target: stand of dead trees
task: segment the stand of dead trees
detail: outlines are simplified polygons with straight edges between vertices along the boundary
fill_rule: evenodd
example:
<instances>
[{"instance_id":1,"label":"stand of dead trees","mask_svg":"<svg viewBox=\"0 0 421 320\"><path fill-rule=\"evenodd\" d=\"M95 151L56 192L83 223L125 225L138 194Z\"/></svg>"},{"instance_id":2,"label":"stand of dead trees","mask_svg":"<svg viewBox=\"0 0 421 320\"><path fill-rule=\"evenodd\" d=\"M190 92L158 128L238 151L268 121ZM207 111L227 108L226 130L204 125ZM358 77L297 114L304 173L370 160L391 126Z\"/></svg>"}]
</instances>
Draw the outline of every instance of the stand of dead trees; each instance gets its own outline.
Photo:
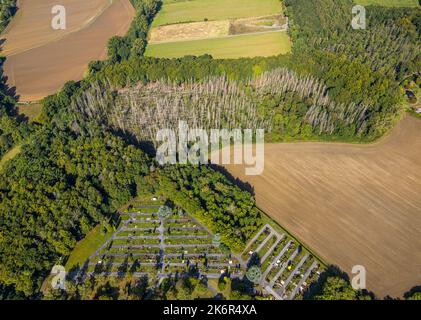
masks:
<instances>
[{"instance_id":1,"label":"stand of dead trees","mask_svg":"<svg viewBox=\"0 0 421 320\"><path fill-rule=\"evenodd\" d=\"M200 82L189 81L178 85L165 80L143 84L119 90L109 84L105 86L96 84L73 102L72 107L77 114L134 135L140 141L150 141L154 142L158 131L162 129L178 130L179 121L185 121L191 129L199 128L204 129L264 129L268 133L272 131L274 110L262 110L261 101L268 98L276 98L277 104L287 103L282 98L287 94L292 94L297 103L306 103L307 111L302 121L311 125L314 132L321 134L332 134L338 121L353 125L360 130L364 128L367 109L365 106L337 104L327 95L327 89L320 81L310 76L299 76L294 72L282 67L245 82L230 81L225 77L212 77Z\"/></svg>"}]
</instances>

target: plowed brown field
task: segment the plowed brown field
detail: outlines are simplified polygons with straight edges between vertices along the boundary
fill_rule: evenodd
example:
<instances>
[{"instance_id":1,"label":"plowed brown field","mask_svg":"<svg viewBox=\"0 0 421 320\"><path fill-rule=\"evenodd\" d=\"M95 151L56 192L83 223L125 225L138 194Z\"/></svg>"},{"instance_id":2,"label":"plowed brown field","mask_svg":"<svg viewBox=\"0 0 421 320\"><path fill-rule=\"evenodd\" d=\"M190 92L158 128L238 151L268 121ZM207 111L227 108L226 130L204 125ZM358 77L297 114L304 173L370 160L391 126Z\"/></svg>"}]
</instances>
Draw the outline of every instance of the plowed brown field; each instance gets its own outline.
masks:
<instances>
[{"instance_id":1,"label":"plowed brown field","mask_svg":"<svg viewBox=\"0 0 421 320\"><path fill-rule=\"evenodd\" d=\"M20 7L17 14L3 36L6 40L3 53L7 56L4 68L10 87L16 87L16 91L21 101L35 101L54 93L62 87L64 83L70 80L81 80L89 62L95 60L106 58L106 43L113 35L123 35L128 29L135 12L129 0L94 0L90 1L82 0L67 0L60 3L66 8L67 18L67 30L52 30L51 25L52 14L51 9L57 2L50 0L41 1L25 0L20 2Z\"/></svg>"},{"instance_id":2,"label":"plowed brown field","mask_svg":"<svg viewBox=\"0 0 421 320\"><path fill-rule=\"evenodd\" d=\"M262 176L245 176L242 166L226 166L232 175L250 183L254 187L258 206L273 218L321 255L327 262L338 265L350 275L353 265L364 265L367 270L367 287L381 298L386 295L399 296L413 287L421 284L421 121L408 116L384 139L374 145L357 145L320 143L266 144L265 149L265 170Z\"/></svg>"}]
</instances>

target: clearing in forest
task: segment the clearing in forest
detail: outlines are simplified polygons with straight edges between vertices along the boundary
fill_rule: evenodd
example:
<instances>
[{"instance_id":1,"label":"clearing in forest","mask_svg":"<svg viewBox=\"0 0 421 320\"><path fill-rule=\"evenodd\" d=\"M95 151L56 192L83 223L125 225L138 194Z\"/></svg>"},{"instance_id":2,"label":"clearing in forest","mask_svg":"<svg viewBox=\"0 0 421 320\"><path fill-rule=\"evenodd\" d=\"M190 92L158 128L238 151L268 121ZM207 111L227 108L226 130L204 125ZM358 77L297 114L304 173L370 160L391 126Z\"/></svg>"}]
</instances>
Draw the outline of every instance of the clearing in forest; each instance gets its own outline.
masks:
<instances>
[{"instance_id":1,"label":"clearing in forest","mask_svg":"<svg viewBox=\"0 0 421 320\"><path fill-rule=\"evenodd\" d=\"M115 35L124 35L128 29L135 12L129 0L94 0L90 1L76 0L70 0L65 3L67 26L66 30L53 30L51 26L53 15L51 11L56 2L51 0L41 1L34 1L24 0L19 2L19 8L17 14L2 36L5 40L2 53L7 56L4 68L5 73L8 78L7 84L11 87L16 87L16 93L20 100L25 102L36 101L56 92L69 80L80 80L83 76L90 61L106 58L106 48L108 40Z\"/></svg>"},{"instance_id":2,"label":"clearing in forest","mask_svg":"<svg viewBox=\"0 0 421 320\"><path fill-rule=\"evenodd\" d=\"M353 265L364 265L367 270L367 287L382 299L385 295L400 296L421 282L421 236L421 138L421 120L407 116L394 130L391 134L379 142L371 145L354 145L338 143L290 143L265 145L265 172L259 176L245 176L243 166L228 166L227 168L233 176L249 183L254 189L258 206L274 219L321 255L327 262L338 265L350 275Z\"/></svg>"},{"instance_id":3,"label":"clearing in forest","mask_svg":"<svg viewBox=\"0 0 421 320\"><path fill-rule=\"evenodd\" d=\"M287 53L291 50L290 40L286 32L288 27L287 19L282 13L282 3L278 0L242 0L226 1L218 0L214 1L204 0L182 1L170 1L164 1L163 7L154 21L149 37L149 45L145 54L149 56L171 58L189 55L197 55L210 54L216 58L234 58L277 55Z\"/></svg>"},{"instance_id":4,"label":"clearing in forest","mask_svg":"<svg viewBox=\"0 0 421 320\"><path fill-rule=\"evenodd\" d=\"M32 104L23 104L17 105L17 109L19 116L26 118L28 121L33 122L41 122L40 118L42 111L42 104L38 103L34 103Z\"/></svg>"}]
</instances>

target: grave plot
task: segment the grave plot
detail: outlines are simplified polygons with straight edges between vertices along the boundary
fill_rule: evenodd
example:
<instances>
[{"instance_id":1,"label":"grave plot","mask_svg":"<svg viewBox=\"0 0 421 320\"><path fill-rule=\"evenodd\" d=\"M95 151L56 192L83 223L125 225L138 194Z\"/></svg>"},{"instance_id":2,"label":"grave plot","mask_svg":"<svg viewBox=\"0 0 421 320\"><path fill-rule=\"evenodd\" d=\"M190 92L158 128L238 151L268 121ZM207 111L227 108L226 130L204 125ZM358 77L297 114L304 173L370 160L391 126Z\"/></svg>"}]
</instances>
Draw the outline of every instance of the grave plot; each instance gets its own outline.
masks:
<instances>
[{"instance_id":1,"label":"grave plot","mask_svg":"<svg viewBox=\"0 0 421 320\"><path fill-rule=\"evenodd\" d=\"M219 248L219 242L215 240L215 236L208 230L192 218L187 215L182 217L173 215L164 221L164 247L165 253L164 257L165 273L179 273L187 271L193 267L199 272L210 277L220 277L221 273L240 274L239 261L227 254L223 254Z\"/></svg>"},{"instance_id":2,"label":"grave plot","mask_svg":"<svg viewBox=\"0 0 421 320\"><path fill-rule=\"evenodd\" d=\"M241 256L242 260L247 261L248 266L254 265L258 265L262 273L260 286L263 288L276 299L285 300L300 299L310 284L318 279L322 265L316 258L294 239L284 233L278 232L268 224L263 227L249 243Z\"/></svg>"},{"instance_id":3,"label":"grave plot","mask_svg":"<svg viewBox=\"0 0 421 320\"><path fill-rule=\"evenodd\" d=\"M135 275L154 273L159 273L162 267L161 260L161 234L160 232L161 220L157 215L157 210L160 206L138 208L131 212L121 214L121 223L118 229L95 253L89 260L87 271L89 273L108 275L123 275L127 273Z\"/></svg>"},{"instance_id":4,"label":"grave plot","mask_svg":"<svg viewBox=\"0 0 421 320\"><path fill-rule=\"evenodd\" d=\"M214 234L192 216L182 211L173 210L164 205L150 205L131 208L125 212L120 214L121 221L118 229L88 260L83 269L83 273L107 276L119 276L130 275L134 277L142 277L146 275L159 278L163 278L188 272L194 272L200 276L217 279L226 274L232 278L243 277L247 267L256 265L260 267L261 275L259 286L276 299L299 299L312 282L316 281L323 267L317 259L297 241L285 233L268 224L262 227L248 244L242 254L234 254L223 252L220 248L220 237Z\"/></svg>"},{"instance_id":5,"label":"grave plot","mask_svg":"<svg viewBox=\"0 0 421 320\"><path fill-rule=\"evenodd\" d=\"M154 275L161 278L190 271L194 268L200 275L218 279L222 274L228 274L232 276L242 276L241 262L233 255L221 252L219 238L188 214L181 211L175 212L163 205L151 205L132 208L120 214L121 223L117 230L89 259L85 265L83 272L108 276L123 276L127 274L134 276Z\"/></svg>"}]
</instances>

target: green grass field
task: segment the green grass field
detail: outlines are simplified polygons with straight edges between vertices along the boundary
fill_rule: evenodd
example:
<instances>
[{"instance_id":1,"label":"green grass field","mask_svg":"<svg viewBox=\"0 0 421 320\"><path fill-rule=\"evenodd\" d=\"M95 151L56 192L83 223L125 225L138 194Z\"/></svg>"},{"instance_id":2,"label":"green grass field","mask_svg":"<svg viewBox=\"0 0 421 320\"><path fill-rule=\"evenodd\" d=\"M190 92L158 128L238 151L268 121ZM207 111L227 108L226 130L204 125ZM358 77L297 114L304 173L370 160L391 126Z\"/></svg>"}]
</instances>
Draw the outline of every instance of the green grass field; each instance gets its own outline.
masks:
<instances>
[{"instance_id":1,"label":"green grass field","mask_svg":"<svg viewBox=\"0 0 421 320\"><path fill-rule=\"evenodd\" d=\"M197 55L209 54L218 59L233 59L243 57L270 56L289 53L291 49L291 42L286 32L270 32L266 33L243 35L212 39L155 44L148 46L146 52L147 56L166 58L175 58L182 57L186 55Z\"/></svg>"},{"instance_id":2,"label":"green grass field","mask_svg":"<svg viewBox=\"0 0 421 320\"><path fill-rule=\"evenodd\" d=\"M155 19L152 26L156 26L188 22L204 21L205 19L212 20L224 20L236 18L256 17L277 14L281 13L281 4L279 0L195 0L183 1L165 0L162 8Z\"/></svg>"},{"instance_id":3,"label":"green grass field","mask_svg":"<svg viewBox=\"0 0 421 320\"><path fill-rule=\"evenodd\" d=\"M377 5L391 7L415 7L419 6L419 1L417 0L355 0L355 3L362 5Z\"/></svg>"},{"instance_id":4,"label":"green grass field","mask_svg":"<svg viewBox=\"0 0 421 320\"><path fill-rule=\"evenodd\" d=\"M106 234L102 234L101 229L102 231L102 225L97 225L85 238L78 243L74 249L69 257L65 267L68 272L74 267L78 265L82 266L85 262L105 241L113 235L113 231L108 229Z\"/></svg>"}]
</instances>

